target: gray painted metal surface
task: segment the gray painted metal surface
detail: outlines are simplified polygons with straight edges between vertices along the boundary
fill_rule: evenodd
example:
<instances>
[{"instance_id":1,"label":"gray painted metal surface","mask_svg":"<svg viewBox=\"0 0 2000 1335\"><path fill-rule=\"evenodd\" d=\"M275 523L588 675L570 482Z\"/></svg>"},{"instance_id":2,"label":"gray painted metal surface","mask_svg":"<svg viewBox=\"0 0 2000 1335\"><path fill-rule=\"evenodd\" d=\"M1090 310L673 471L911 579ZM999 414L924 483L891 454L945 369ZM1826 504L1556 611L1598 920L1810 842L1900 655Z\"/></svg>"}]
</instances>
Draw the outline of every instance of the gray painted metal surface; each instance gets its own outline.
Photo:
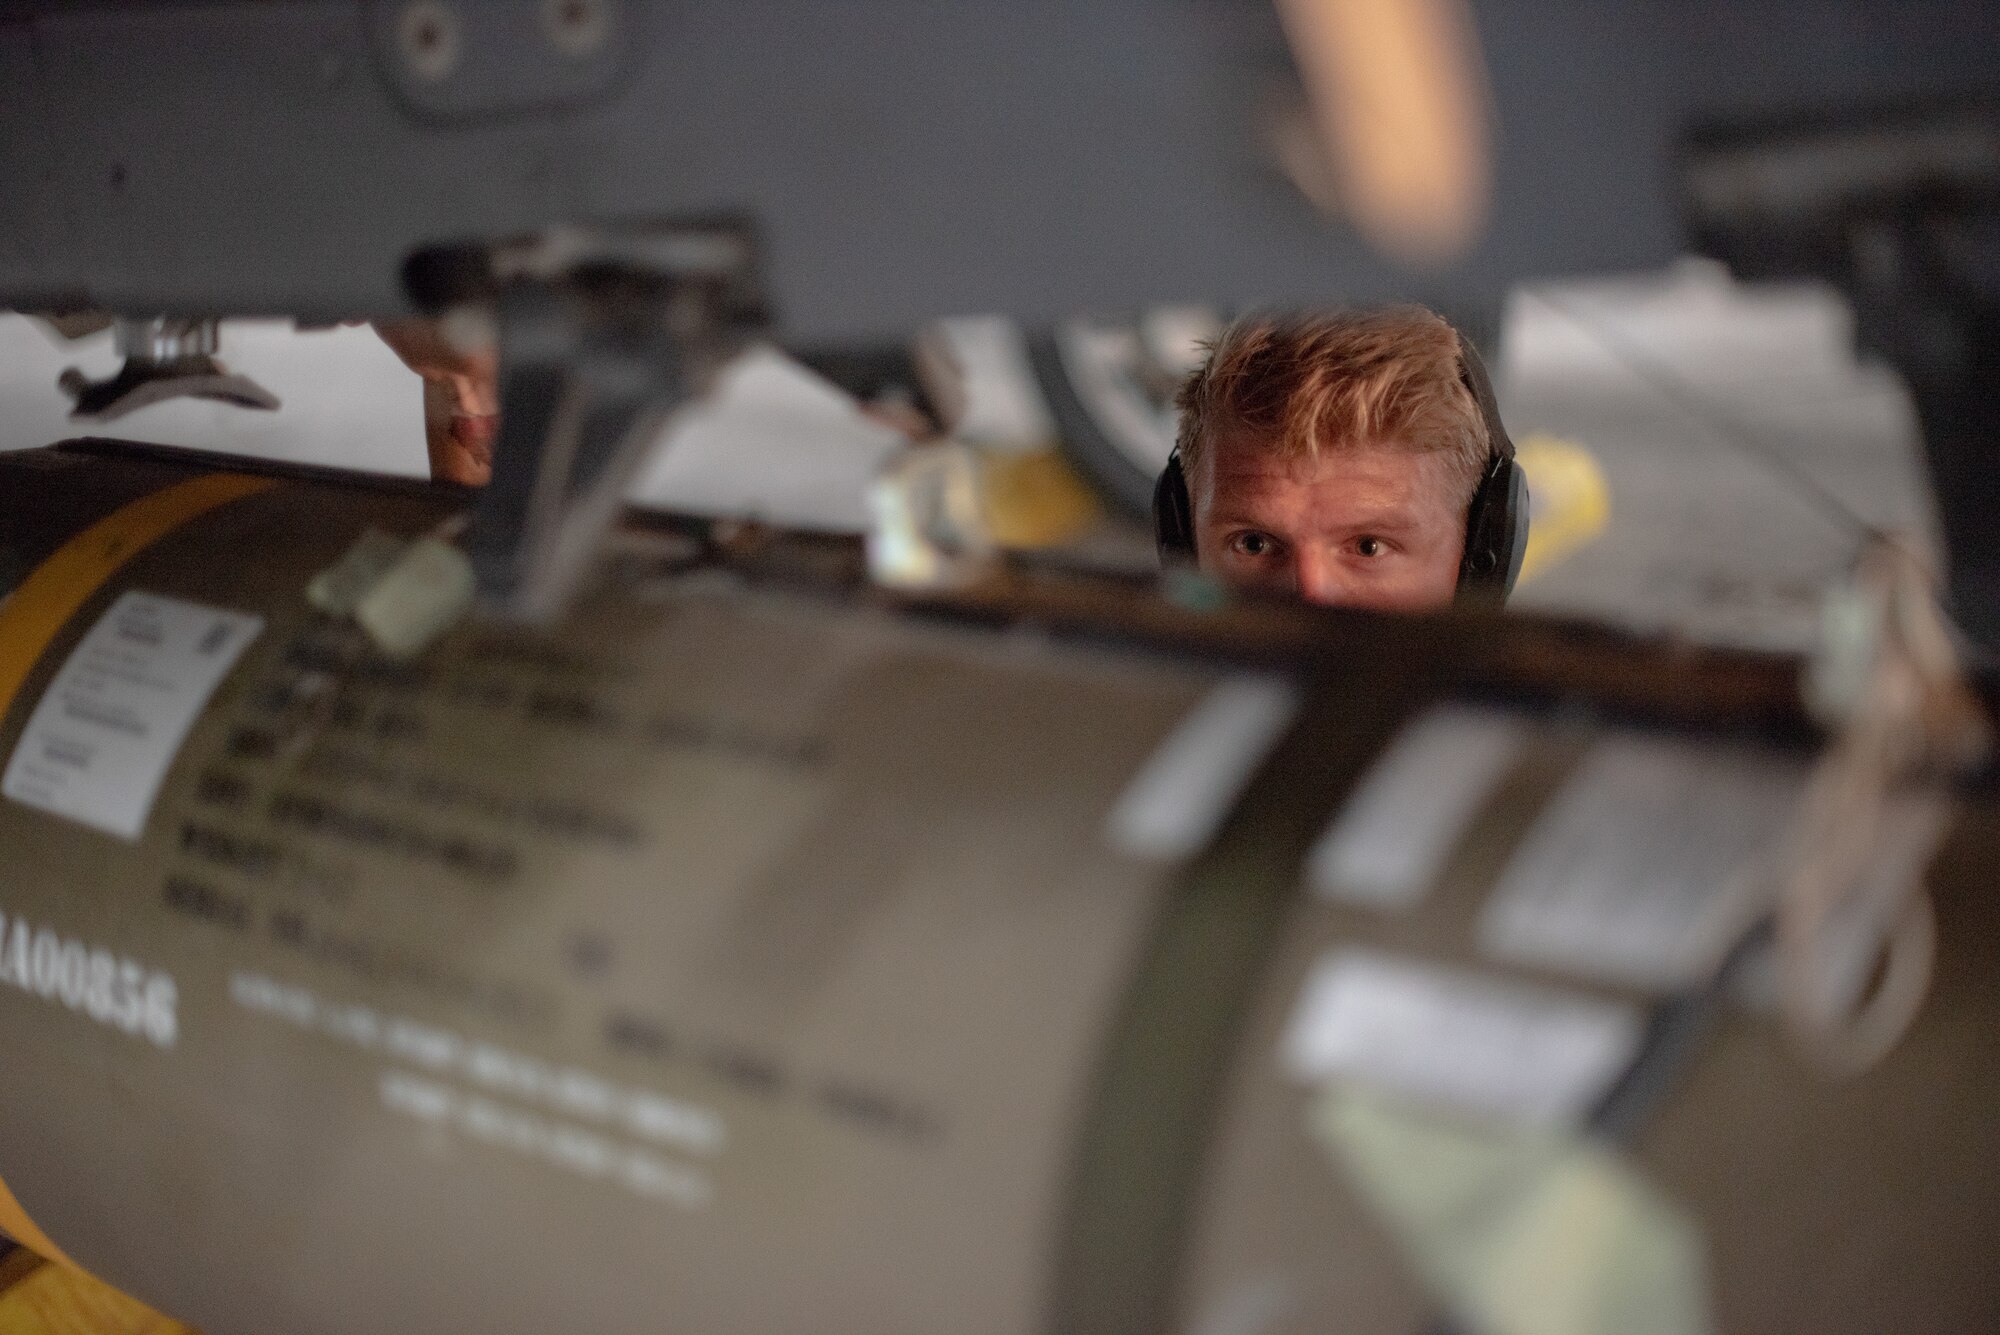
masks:
<instances>
[{"instance_id":1,"label":"gray painted metal surface","mask_svg":"<svg viewBox=\"0 0 2000 1335\"><path fill-rule=\"evenodd\" d=\"M570 78L550 73L566 58L510 5L456 5L464 55L433 91L414 90L378 5L297 1L149 6L13 4L0 15L0 302L339 317L401 310L400 265L415 246L510 235L564 220L624 221L745 210L763 228L779 312L788 333L814 338L875 336L953 310L1001 309L1029 318L1183 298L1255 304L1405 295L1490 306L1513 278L1656 265L1676 248L1669 161L1675 135L1691 119L1993 89L2000 11L1964 3L1485 3L1475 11L1496 104L1495 197L1490 229L1459 265L1422 274L1398 269L1313 211L1265 160L1253 128L1262 97L1293 76L1272 9L1248 0L1103 0L1095 5L875 2L616 5L615 55L589 55Z\"/></svg>"}]
</instances>

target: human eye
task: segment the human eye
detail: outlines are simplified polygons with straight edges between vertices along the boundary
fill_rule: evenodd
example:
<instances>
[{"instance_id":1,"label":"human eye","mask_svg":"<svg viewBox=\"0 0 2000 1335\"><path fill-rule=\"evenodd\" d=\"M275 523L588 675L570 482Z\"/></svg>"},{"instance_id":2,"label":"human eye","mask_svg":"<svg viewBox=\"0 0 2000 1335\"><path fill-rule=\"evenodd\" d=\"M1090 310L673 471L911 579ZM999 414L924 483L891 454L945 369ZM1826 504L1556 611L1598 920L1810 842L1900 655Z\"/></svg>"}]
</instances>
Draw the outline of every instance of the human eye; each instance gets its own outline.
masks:
<instances>
[{"instance_id":1,"label":"human eye","mask_svg":"<svg viewBox=\"0 0 2000 1335\"><path fill-rule=\"evenodd\" d=\"M1370 535L1364 535L1354 540L1353 549L1357 555L1365 559L1373 560L1388 554L1391 548L1390 544L1384 539Z\"/></svg>"},{"instance_id":2,"label":"human eye","mask_svg":"<svg viewBox=\"0 0 2000 1335\"><path fill-rule=\"evenodd\" d=\"M1255 530L1246 530L1230 536L1228 547L1232 553L1254 559L1261 559L1274 553L1279 548L1278 540L1270 534Z\"/></svg>"}]
</instances>

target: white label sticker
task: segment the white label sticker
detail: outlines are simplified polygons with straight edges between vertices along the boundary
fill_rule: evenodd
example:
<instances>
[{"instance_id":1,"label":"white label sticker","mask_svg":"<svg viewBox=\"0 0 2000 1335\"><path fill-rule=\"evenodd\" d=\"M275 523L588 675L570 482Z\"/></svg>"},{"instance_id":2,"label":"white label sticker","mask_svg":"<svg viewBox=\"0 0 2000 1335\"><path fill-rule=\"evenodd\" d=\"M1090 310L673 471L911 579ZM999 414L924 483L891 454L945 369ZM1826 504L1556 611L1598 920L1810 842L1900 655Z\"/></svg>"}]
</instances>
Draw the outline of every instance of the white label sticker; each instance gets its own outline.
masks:
<instances>
[{"instance_id":1,"label":"white label sticker","mask_svg":"<svg viewBox=\"0 0 2000 1335\"><path fill-rule=\"evenodd\" d=\"M1596 743L1517 849L1482 913L1479 943L1494 956L1603 981L1665 991L1704 979L1768 904L1771 891L1767 861L1770 842L1782 832L1804 782L1798 762L1766 751L1642 735L1618 735Z\"/></svg>"},{"instance_id":2,"label":"white label sticker","mask_svg":"<svg viewBox=\"0 0 2000 1335\"><path fill-rule=\"evenodd\" d=\"M1229 813L1241 791L1297 712L1298 692L1290 682L1278 677L1243 675L1223 680L1193 709L1148 760L1109 814L1106 836L1112 847L1136 857L1165 862L1189 857L1206 846Z\"/></svg>"},{"instance_id":3,"label":"white label sticker","mask_svg":"<svg viewBox=\"0 0 2000 1335\"><path fill-rule=\"evenodd\" d=\"M262 628L261 618L130 590L119 597L79 643L41 698L10 760L0 790L11 799L128 840L137 840L171 761L209 696Z\"/></svg>"},{"instance_id":4,"label":"white label sticker","mask_svg":"<svg viewBox=\"0 0 2000 1335\"><path fill-rule=\"evenodd\" d=\"M1281 1061L1291 1076L1314 1085L1335 1077L1352 1079L1395 1094L1457 1110L1536 1125L1575 1124L1610 1086L1635 1054L1643 1026L1636 1008L1419 962L1373 950L1350 947L1322 958L1309 976L1281 1043Z\"/></svg>"},{"instance_id":5,"label":"white label sticker","mask_svg":"<svg viewBox=\"0 0 2000 1335\"><path fill-rule=\"evenodd\" d=\"M1306 866L1307 884L1322 898L1384 910L1412 908L1427 892L1469 821L1519 753L1526 730L1517 718L1459 705L1436 708L1403 729L1309 853Z\"/></svg>"}]
</instances>

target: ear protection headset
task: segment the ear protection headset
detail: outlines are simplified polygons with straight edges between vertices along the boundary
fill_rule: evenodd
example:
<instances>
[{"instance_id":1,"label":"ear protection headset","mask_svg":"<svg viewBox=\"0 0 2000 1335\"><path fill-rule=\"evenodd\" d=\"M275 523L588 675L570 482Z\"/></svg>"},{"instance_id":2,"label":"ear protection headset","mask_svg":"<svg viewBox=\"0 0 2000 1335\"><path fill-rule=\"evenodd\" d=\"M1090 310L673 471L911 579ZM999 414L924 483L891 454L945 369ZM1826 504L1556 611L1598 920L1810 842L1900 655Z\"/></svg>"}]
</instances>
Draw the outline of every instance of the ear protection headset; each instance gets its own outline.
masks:
<instances>
[{"instance_id":1,"label":"ear protection headset","mask_svg":"<svg viewBox=\"0 0 2000 1335\"><path fill-rule=\"evenodd\" d=\"M1489 441L1488 463L1468 507L1464 550L1457 582L1458 604L1502 604L1515 585L1522 562L1529 530L1528 495L1525 478L1515 461L1515 447L1502 425L1490 381L1476 350L1461 338L1460 373L1479 410ZM1156 484L1153 499L1156 541L1162 560L1193 559L1196 551L1191 495L1177 448Z\"/></svg>"}]
</instances>

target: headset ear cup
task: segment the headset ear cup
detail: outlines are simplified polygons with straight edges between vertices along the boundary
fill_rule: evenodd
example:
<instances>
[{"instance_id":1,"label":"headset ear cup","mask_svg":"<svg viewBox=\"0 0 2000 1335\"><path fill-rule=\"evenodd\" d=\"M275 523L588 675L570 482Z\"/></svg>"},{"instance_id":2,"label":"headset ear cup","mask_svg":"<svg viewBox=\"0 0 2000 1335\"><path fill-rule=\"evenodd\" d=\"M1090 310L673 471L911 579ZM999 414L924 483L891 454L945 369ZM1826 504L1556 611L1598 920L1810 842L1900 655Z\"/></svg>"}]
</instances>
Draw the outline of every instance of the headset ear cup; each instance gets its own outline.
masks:
<instances>
[{"instance_id":1,"label":"headset ear cup","mask_svg":"<svg viewBox=\"0 0 2000 1335\"><path fill-rule=\"evenodd\" d=\"M1507 534L1508 546L1504 553L1504 571L1503 596L1512 594L1521 571L1529 538L1531 511L1531 499L1525 471L1510 458L1508 465L1510 477L1506 512L1509 522Z\"/></svg>"},{"instance_id":2,"label":"headset ear cup","mask_svg":"<svg viewBox=\"0 0 2000 1335\"><path fill-rule=\"evenodd\" d=\"M1465 542L1458 582L1458 601L1462 604L1502 603L1512 588L1525 544L1525 494L1520 471L1510 458L1493 459L1475 492L1468 510Z\"/></svg>"},{"instance_id":3,"label":"headset ear cup","mask_svg":"<svg viewBox=\"0 0 2000 1335\"><path fill-rule=\"evenodd\" d=\"M1191 498L1179 452L1174 450L1154 487L1153 504L1157 549L1162 561L1194 559L1196 553Z\"/></svg>"},{"instance_id":4,"label":"headset ear cup","mask_svg":"<svg viewBox=\"0 0 2000 1335\"><path fill-rule=\"evenodd\" d=\"M1514 587L1524 557L1529 521L1525 476L1516 463L1514 446L1499 416L1496 397L1482 360L1473 345L1461 339L1460 367L1462 380L1474 399L1489 437L1489 464L1468 508L1465 544L1458 585L1460 602L1503 603Z\"/></svg>"}]
</instances>

